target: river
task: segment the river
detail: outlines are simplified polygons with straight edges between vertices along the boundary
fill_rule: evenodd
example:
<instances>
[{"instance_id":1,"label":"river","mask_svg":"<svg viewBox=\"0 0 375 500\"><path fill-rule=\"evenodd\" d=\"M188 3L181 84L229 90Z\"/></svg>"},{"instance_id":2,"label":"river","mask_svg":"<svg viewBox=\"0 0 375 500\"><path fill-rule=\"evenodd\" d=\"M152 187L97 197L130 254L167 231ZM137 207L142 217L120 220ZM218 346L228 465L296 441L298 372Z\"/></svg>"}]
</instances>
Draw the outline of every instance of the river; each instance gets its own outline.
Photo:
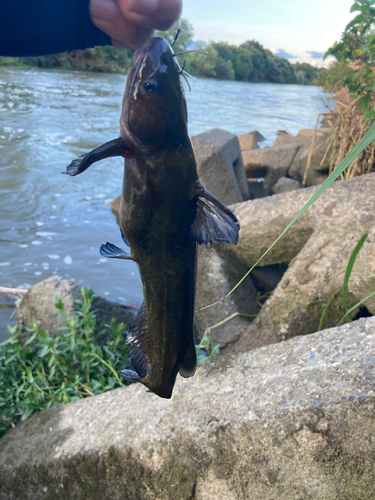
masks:
<instances>
[{"instance_id":1,"label":"river","mask_svg":"<svg viewBox=\"0 0 375 500\"><path fill-rule=\"evenodd\" d=\"M135 263L104 259L99 254L99 246L108 240L122 247L120 234L109 205L112 200L120 194L123 171L123 160L118 158L102 161L80 176L73 178L61 174L72 159L119 135L118 122L126 76L122 75L39 70L1 67L0 72L0 286L18 287L32 285L56 273L74 279L80 285L92 287L99 294L109 299L122 297L131 302L141 303L142 295L140 279ZM285 127L293 133L302 128L314 128L317 114L325 110L323 99L328 100L319 87L292 85L260 84L206 80L191 81L192 92L186 91L189 116L189 134L193 136L216 127L235 134L241 134L257 129L266 139L262 146L270 146L275 139L277 130ZM6 337L6 325L16 320L8 318L12 311L0 309L0 339Z\"/></svg>"}]
</instances>

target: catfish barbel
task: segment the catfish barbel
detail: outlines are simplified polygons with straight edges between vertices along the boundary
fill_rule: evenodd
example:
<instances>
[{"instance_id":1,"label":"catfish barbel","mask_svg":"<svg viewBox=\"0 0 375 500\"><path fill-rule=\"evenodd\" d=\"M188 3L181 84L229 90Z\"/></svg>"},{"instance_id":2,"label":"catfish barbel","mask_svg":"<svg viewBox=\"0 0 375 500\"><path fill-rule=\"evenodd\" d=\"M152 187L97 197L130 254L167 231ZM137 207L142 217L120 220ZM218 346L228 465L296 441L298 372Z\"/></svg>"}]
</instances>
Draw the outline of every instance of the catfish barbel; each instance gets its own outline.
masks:
<instances>
[{"instance_id":1,"label":"catfish barbel","mask_svg":"<svg viewBox=\"0 0 375 500\"><path fill-rule=\"evenodd\" d=\"M156 37L134 53L126 84L120 121L120 137L73 161L67 168L67 173L73 176L81 173L94 163L107 157L120 156L126 158L120 212L120 225L124 241L130 248L130 254L108 242L99 249L102 255L110 258L131 259L138 264L143 286L144 301L127 334L129 353L135 371L123 370L119 372L128 379L140 382L153 392L163 398L171 397L177 373L185 377L193 376L196 369L196 353L193 337L196 261L196 244L209 244L215 241L237 244L239 224L234 214L212 194L206 191L199 181L193 150L188 136L186 103L180 77L182 73L170 44L164 39Z\"/></svg>"}]
</instances>

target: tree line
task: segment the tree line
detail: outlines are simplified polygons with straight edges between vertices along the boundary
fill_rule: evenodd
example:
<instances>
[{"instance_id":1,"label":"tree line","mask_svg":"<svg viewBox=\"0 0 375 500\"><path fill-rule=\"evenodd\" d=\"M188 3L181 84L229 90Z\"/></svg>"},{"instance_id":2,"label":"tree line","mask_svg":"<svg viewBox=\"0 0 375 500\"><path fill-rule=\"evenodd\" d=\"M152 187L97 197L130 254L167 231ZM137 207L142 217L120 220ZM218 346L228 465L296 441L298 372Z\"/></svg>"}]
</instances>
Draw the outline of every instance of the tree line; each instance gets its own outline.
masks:
<instances>
[{"instance_id":1,"label":"tree line","mask_svg":"<svg viewBox=\"0 0 375 500\"><path fill-rule=\"evenodd\" d=\"M316 68L306 63L299 63L291 64L287 59L273 55L271 51L263 47L258 41L247 41L239 46L231 45L225 42L211 43L205 47L207 54L193 53L188 55L185 68L188 72L195 76L249 82L265 82L287 84L298 84L305 85L314 84L317 77L324 69Z\"/></svg>"},{"instance_id":2,"label":"tree line","mask_svg":"<svg viewBox=\"0 0 375 500\"><path fill-rule=\"evenodd\" d=\"M185 67L186 71L192 75L205 78L211 78L249 82L262 82L300 84L306 85L313 84L324 69L316 68L306 63L291 64L287 59L273 55L271 51L264 48L258 41L248 41L238 46L223 42L212 42L205 46L196 44L196 49L204 50L206 53L193 52L185 55L181 61L186 60ZM0 57L0 65L36 66L42 68L54 68L68 70L78 70L127 73L131 62L132 52L106 46L61 54L38 57L10 58ZM175 42L174 48L176 52L188 50L192 45L194 33L193 25L183 18L180 22L181 34ZM176 27L170 30L156 34L167 39L172 43L176 34Z\"/></svg>"}]
</instances>

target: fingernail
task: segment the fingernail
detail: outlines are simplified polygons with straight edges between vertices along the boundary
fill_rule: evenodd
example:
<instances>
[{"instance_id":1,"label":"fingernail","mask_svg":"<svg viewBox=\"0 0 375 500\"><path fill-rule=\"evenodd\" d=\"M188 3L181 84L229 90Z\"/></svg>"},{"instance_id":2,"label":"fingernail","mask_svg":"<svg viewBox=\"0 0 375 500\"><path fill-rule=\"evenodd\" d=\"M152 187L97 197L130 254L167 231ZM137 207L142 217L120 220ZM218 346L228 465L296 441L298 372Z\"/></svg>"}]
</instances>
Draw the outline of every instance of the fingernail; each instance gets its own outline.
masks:
<instances>
[{"instance_id":1,"label":"fingernail","mask_svg":"<svg viewBox=\"0 0 375 500\"><path fill-rule=\"evenodd\" d=\"M114 0L90 0L90 14L98 20L105 21L110 21L115 17L117 10L116 4L115 4Z\"/></svg>"},{"instance_id":2,"label":"fingernail","mask_svg":"<svg viewBox=\"0 0 375 500\"><path fill-rule=\"evenodd\" d=\"M157 0L128 0L127 5L127 10L133 13L143 16L148 16L152 14L156 11L157 7Z\"/></svg>"}]
</instances>

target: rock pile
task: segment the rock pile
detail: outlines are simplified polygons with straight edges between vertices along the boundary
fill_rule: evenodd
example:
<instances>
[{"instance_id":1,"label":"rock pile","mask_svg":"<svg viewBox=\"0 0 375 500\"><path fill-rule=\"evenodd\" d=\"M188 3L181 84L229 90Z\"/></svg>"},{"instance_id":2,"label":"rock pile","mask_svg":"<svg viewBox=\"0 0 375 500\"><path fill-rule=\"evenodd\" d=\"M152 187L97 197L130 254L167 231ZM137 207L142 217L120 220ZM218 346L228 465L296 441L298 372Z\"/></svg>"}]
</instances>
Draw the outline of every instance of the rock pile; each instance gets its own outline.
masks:
<instances>
[{"instance_id":1,"label":"rock pile","mask_svg":"<svg viewBox=\"0 0 375 500\"><path fill-rule=\"evenodd\" d=\"M311 155L306 181L306 186L321 184L327 177L329 168L330 146L328 129L318 129L314 140L315 130L311 129L300 130L296 137L290 135L285 132L279 134L272 147L261 149L254 146L247 148L247 145L251 145L250 141L244 142L241 148L243 161L250 188L256 194L264 196L301 188L309 156ZM261 191L256 184L258 179L264 179Z\"/></svg>"},{"instance_id":2,"label":"rock pile","mask_svg":"<svg viewBox=\"0 0 375 500\"><path fill-rule=\"evenodd\" d=\"M260 311L256 323L266 336L281 340L296 335L311 333L317 330L322 312L328 301L331 300L324 323L326 327L335 325L345 313L342 300L342 290L346 268L351 254L359 240L364 234L369 233L365 245L359 253L348 289L347 306L348 310L374 290L373 265L375 214L375 173L343 181L335 182L315 203L261 262L260 266L287 264L288 268L274 291ZM238 246L221 246L220 251L225 253L226 259L238 261L250 268L273 242L318 188L314 187L250 201L231 207L242 225ZM369 301L362 309L356 308L346 317L347 322L358 314L375 314L374 302Z\"/></svg>"},{"instance_id":3,"label":"rock pile","mask_svg":"<svg viewBox=\"0 0 375 500\"><path fill-rule=\"evenodd\" d=\"M316 499L351 500L359 498L373 498L375 466L374 418L375 398L375 321L371 318L234 356L228 355L198 369L194 378L186 379L178 378L172 399L165 401L146 391L142 385L135 385L40 412L7 433L0 441L0 499L5 500L83 499L146 500L150 498L168 500L260 500L278 498L285 500Z\"/></svg>"}]
</instances>

